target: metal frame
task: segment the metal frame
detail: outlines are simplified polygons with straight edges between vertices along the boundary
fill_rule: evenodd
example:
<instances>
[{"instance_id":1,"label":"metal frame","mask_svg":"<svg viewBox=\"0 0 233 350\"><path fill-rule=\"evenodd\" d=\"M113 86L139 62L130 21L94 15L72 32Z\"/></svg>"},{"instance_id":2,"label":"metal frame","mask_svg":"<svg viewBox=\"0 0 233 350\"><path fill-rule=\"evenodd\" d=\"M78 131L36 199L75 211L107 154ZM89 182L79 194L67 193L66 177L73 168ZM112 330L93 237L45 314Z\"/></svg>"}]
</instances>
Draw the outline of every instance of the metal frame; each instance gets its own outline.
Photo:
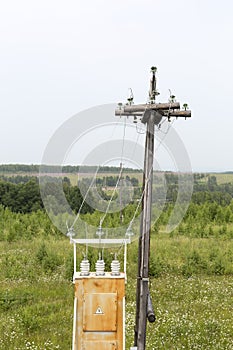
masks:
<instances>
[{"instance_id":1,"label":"metal frame","mask_svg":"<svg viewBox=\"0 0 233 350\"><path fill-rule=\"evenodd\" d=\"M124 245L124 267L125 279L127 282L127 276L126 272L127 266L127 244L130 244L132 239L128 238L117 239L113 239L107 238L109 239L101 239L101 244L108 245L111 247L111 245L113 246L117 244L118 245ZM78 244L90 244L98 246L100 242L99 239L94 239L96 238L91 239L87 239L71 238L70 241L73 245L74 263L74 279L77 272L77 260L76 255L77 251L76 246Z\"/></svg>"}]
</instances>

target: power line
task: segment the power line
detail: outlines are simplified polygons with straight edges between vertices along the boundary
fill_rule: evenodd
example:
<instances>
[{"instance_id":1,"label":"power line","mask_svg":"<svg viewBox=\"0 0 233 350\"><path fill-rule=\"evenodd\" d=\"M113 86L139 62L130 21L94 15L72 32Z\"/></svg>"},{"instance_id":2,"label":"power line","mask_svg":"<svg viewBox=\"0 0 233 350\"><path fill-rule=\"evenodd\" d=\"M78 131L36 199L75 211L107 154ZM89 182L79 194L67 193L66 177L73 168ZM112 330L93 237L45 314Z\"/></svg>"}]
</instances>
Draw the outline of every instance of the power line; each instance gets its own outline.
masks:
<instances>
[{"instance_id":1,"label":"power line","mask_svg":"<svg viewBox=\"0 0 233 350\"><path fill-rule=\"evenodd\" d=\"M74 228L74 226L78 219L81 213L81 211L85 202L89 192L96 178L96 176L99 170L100 166L98 166L94 176L93 177L93 178L90 185L89 186L86 192L84 198L83 196L83 200L80 206L79 210L73 223L71 227L70 228L72 231Z\"/></svg>"},{"instance_id":2,"label":"power line","mask_svg":"<svg viewBox=\"0 0 233 350\"><path fill-rule=\"evenodd\" d=\"M110 199L104 215L101 219L100 222L100 228L102 228L102 225L109 211L110 206L116 192L119 182L120 182L123 170L123 160L124 148L125 142L126 124L126 119L125 117L124 125L123 138L121 152L121 156L120 171L116 184Z\"/></svg>"}]
</instances>

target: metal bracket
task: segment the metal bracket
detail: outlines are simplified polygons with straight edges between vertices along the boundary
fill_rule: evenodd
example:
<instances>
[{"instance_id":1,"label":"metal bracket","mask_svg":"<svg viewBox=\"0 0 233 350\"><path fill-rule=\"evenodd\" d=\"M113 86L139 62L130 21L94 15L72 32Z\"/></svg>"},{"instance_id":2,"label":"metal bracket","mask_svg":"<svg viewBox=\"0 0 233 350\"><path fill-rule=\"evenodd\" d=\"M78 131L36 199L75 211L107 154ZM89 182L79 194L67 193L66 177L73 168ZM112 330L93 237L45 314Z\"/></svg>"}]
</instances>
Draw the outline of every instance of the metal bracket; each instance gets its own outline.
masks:
<instances>
[{"instance_id":1,"label":"metal bracket","mask_svg":"<svg viewBox=\"0 0 233 350\"><path fill-rule=\"evenodd\" d=\"M142 281L145 282L149 282L149 278L142 278Z\"/></svg>"}]
</instances>

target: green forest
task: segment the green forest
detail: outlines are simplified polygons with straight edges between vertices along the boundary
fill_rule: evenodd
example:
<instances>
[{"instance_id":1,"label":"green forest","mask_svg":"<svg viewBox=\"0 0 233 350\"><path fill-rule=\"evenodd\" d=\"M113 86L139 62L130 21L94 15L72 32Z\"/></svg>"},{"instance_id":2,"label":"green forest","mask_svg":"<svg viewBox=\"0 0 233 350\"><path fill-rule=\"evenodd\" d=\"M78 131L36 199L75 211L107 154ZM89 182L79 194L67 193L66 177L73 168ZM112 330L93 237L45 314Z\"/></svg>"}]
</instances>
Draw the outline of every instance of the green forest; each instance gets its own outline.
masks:
<instances>
[{"instance_id":1,"label":"green forest","mask_svg":"<svg viewBox=\"0 0 233 350\"><path fill-rule=\"evenodd\" d=\"M148 337L147 344L149 349L214 349L233 349L233 325L232 321L233 303L233 181L232 174L194 174L193 195L187 211L180 225L170 233L166 232L166 227L175 204L178 188L178 174L168 172L164 174L167 186L165 205L159 219L152 225L151 236L150 279L152 298L156 316L156 323L148 325ZM39 189L38 166L10 165L1 165L0 170L0 334L0 350L40 350L71 349L74 289L72 284L73 266L73 250L68 238L63 235L51 222L44 208ZM129 246L128 257L126 296L126 348L132 347L134 320L137 267L137 240ZM67 200L74 212L78 212L83 199L80 187L85 179L74 184L69 175L78 171L78 167L67 166L62 176L63 190ZM133 197L123 212L126 221L130 221L141 195L142 173L130 170L122 174L132 185ZM97 182L101 196L107 200L111 197L112 192L111 187L115 186L119 169L105 168ZM81 210L82 218L98 227L101 214L86 203ZM93 269L98 253L97 249L88 248L88 256ZM106 222L115 225L119 225L119 213L108 214ZM160 174L154 173L154 191L160 192L162 186ZM107 268L109 268L114 249L104 252ZM52 195L57 196L56 180L49 189ZM78 253L78 265L82 258L85 247L81 247ZM119 257L122 266L122 251L119 251Z\"/></svg>"}]
</instances>

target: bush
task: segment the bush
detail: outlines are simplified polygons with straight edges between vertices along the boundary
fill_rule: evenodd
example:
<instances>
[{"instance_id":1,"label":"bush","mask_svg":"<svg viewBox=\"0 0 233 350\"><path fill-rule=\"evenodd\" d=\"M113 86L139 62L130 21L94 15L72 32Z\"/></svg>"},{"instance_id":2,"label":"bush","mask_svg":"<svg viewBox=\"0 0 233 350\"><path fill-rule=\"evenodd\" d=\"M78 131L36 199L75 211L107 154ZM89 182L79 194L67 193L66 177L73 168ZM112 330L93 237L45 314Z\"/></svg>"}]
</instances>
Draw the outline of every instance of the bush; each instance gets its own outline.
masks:
<instances>
[{"instance_id":1,"label":"bush","mask_svg":"<svg viewBox=\"0 0 233 350\"><path fill-rule=\"evenodd\" d=\"M225 268L223 260L219 257L214 261L214 264L212 266L212 273L216 274L217 275L224 275L225 271Z\"/></svg>"},{"instance_id":2,"label":"bush","mask_svg":"<svg viewBox=\"0 0 233 350\"><path fill-rule=\"evenodd\" d=\"M196 250L192 250L194 251L189 255L187 256L185 264L183 264L182 269L182 274L187 277L191 277L193 275L197 273L204 272L207 270L207 264L206 262L200 255Z\"/></svg>"},{"instance_id":3,"label":"bush","mask_svg":"<svg viewBox=\"0 0 233 350\"><path fill-rule=\"evenodd\" d=\"M8 291L8 290L4 292L1 292L0 295L0 310L5 311L13 309L17 309L20 306L27 304L30 299L31 299L30 295L26 291L19 294L17 292L13 291Z\"/></svg>"},{"instance_id":4,"label":"bush","mask_svg":"<svg viewBox=\"0 0 233 350\"><path fill-rule=\"evenodd\" d=\"M65 270L64 275L66 279L71 280L73 279L74 267L74 260L73 253L72 251L66 259L65 262Z\"/></svg>"},{"instance_id":5,"label":"bush","mask_svg":"<svg viewBox=\"0 0 233 350\"><path fill-rule=\"evenodd\" d=\"M20 323L27 333L38 330L39 327L40 329L40 324L38 316L36 315L35 314L34 310L30 308L24 308L20 316Z\"/></svg>"},{"instance_id":6,"label":"bush","mask_svg":"<svg viewBox=\"0 0 233 350\"><path fill-rule=\"evenodd\" d=\"M36 257L39 261L41 264L43 261L48 255L45 244L43 242L39 248L38 253L37 251Z\"/></svg>"},{"instance_id":7,"label":"bush","mask_svg":"<svg viewBox=\"0 0 233 350\"><path fill-rule=\"evenodd\" d=\"M51 272L55 271L57 267L61 265L61 260L56 253L52 252L48 252L44 243L42 243L37 252L36 257L45 272Z\"/></svg>"},{"instance_id":8,"label":"bush","mask_svg":"<svg viewBox=\"0 0 233 350\"><path fill-rule=\"evenodd\" d=\"M152 254L150 257L150 259L149 276L152 277L156 277L156 278L160 276L164 270L165 266L163 260L162 261L161 257L157 256L154 257Z\"/></svg>"},{"instance_id":9,"label":"bush","mask_svg":"<svg viewBox=\"0 0 233 350\"><path fill-rule=\"evenodd\" d=\"M51 253L43 259L42 266L45 271L46 272L51 273L49 272L54 272L57 268L57 267L61 265L61 262L58 256L54 253Z\"/></svg>"}]
</instances>

